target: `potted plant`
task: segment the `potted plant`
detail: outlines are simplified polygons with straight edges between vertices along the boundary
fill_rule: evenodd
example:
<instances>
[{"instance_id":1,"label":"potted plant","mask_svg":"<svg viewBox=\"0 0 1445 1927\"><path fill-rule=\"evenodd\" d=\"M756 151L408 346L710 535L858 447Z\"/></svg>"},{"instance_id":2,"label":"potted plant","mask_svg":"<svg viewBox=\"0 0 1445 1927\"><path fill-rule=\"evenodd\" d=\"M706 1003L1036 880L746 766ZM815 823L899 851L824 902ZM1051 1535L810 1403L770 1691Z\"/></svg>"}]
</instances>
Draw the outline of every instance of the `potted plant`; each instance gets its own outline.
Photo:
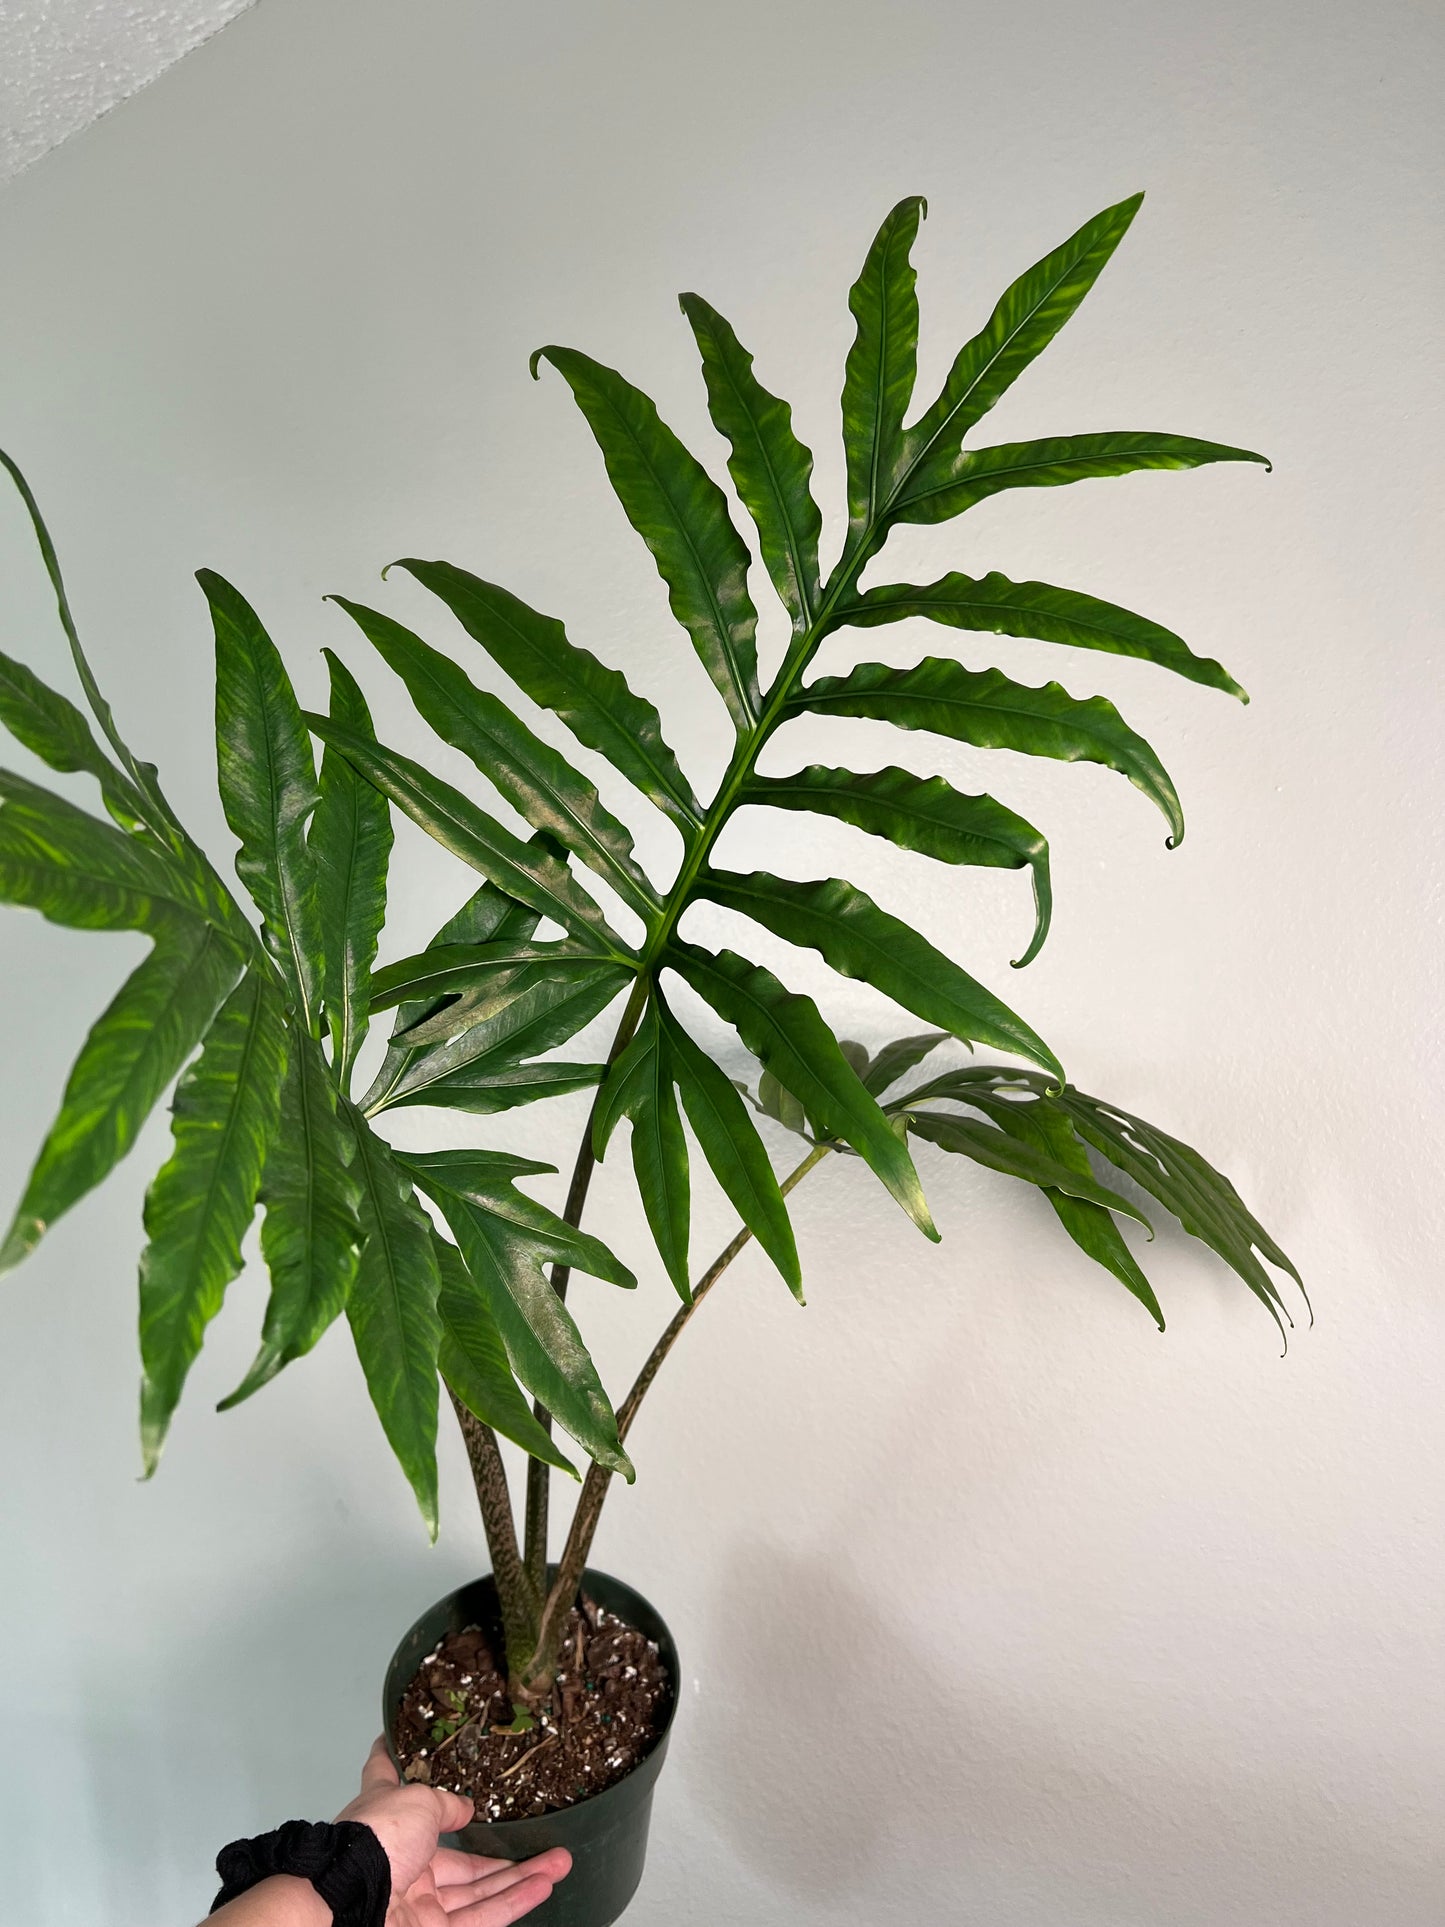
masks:
<instances>
[{"instance_id":1,"label":"potted plant","mask_svg":"<svg viewBox=\"0 0 1445 1927\"><path fill-rule=\"evenodd\" d=\"M329 714L303 716L277 649L243 595L212 571L199 574L215 626L218 783L255 919L171 810L153 770L126 746L82 648L44 521L16 464L3 458L30 512L98 739L79 711L19 662L0 656L0 719L50 768L94 776L109 822L16 775L0 774L0 896L73 927L142 929L154 946L88 1035L0 1253L11 1266L123 1156L173 1078L173 1150L148 1192L140 1273L141 1434L148 1473L259 1204L271 1289L255 1363L222 1408L249 1397L346 1315L375 1409L434 1537L439 1386L461 1422L491 1557L491 1579L435 1606L400 1644L387 1685L388 1727L413 1776L448 1778L479 1799L476 1843L504 1853L571 1844L577 1869L538 1918L602 1923L616 1918L636 1885L677 1672L669 1635L646 1601L587 1566L600 1511L641 1400L678 1337L739 1250L755 1238L796 1297L803 1279L785 1196L832 1156L869 1169L925 1236L937 1238L911 1149L917 1140L1037 1187L1071 1238L1164 1324L1156 1296L1119 1227L1150 1198L1228 1263L1282 1326L1288 1316L1269 1268L1295 1269L1221 1175L1179 1139L1071 1086L1051 1046L983 984L848 882L728 873L712 857L721 829L744 806L824 814L947 864L1028 870L1034 891L1033 959L1048 934L1051 898L1046 838L1004 803L898 767L759 773L761 750L799 714L871 717L975 746L1102 764L1130 778L1183 836L1179 799L1157 755L1108 702L942 657L808 677L833 631L921 617L951 629L1131 655L1244 699L1228 672L1155 622L1080 592L991 574L860 586L895 525L944 522L1001 490L1262 456L1169 433L1118 432L973 448L968 435L1081 302L1138 211L1138 196L1103 211L1014 283L911 426L917 323L912 246L924 203L905 199L884 221L849 297L857 328L842 387L849 518L837 562L824 574L809 455L728 323L698 295L683 296L734 487L791 626L781 666L759 679L748 550L723 491L624 376L569 348L537 352L571 388L732 728L731 760L711 801L700 801L648 701L543 613L449 562L402 561L507 677L676 826L681 854L671 883L654 881L589 777L447 657L382 610L334 598L402 681L421 716L531 828L518 836L469 795L378 741L358 682L331 651ZM636 1181L660 1261L681 1302L624 1400L613 1406L565 1302L572 1269L628 1287L635 1274L581 1223L593 1171L625 1119ZM399 1105L489 1114L586 1088L596 1092L560 1216L519 1187L547 1167L499 1150L398 1151L376 1125ZM704 950L678 927L697 902L721 904L880 990L929 1028L873 1051L834 1036L816 1004L740 954ZM377 967L395 807L483 879L424 951ZM741 1222L722 1254L695 1278L689 1254L689 1146L682 1118ZM673 989L680 982L733 1031L762 1066L756 1092L734 1083ZM559 1561L547 1563L551 1472L576 1473L554 1426L590 1460ZM598 1735L650 1668L652 1701L627 1744ZM605 1061L570 1061L553 1053L618 1005ZM802 1159L779 1180L752 1110L805 1140ZM396 1011L382 1065L364 1090L355 1070L369 1022ZM529 1455L521 1520L513 1514L498 1435ZM1023 1061L922 1066L949 1039ZM628 1629L652 1660L593 1680ZM622 933L583 875L600 879L633 928Z\"/></svg>"}]
</instances>

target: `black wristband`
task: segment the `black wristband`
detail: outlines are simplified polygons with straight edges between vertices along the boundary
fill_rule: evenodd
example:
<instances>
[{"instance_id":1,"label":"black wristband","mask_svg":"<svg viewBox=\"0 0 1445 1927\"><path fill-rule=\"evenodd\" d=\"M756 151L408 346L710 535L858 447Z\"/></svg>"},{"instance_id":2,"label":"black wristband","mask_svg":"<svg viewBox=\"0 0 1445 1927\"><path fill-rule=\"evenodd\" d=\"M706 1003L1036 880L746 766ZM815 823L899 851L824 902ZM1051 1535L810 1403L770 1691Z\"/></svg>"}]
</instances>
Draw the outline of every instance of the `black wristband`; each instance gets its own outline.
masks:
<instances>
[{"instance_id":1,"label":"black wristband","mask_svg":"<svg viewBox=\"0 0 1445 1927\"><path fill-rule=\"evenodd\" d=\"M355 1821L316 1823L290 1821L270 1833L230 1843L217 1854L216 1870L223 1883L210 1910L212 1914L268 1877L281 1874L308 1879L332 1911L334 1927L383 1927L391 1896L391 1872L388 1858L372 1828Z\"/></svg>"}]
</instances>

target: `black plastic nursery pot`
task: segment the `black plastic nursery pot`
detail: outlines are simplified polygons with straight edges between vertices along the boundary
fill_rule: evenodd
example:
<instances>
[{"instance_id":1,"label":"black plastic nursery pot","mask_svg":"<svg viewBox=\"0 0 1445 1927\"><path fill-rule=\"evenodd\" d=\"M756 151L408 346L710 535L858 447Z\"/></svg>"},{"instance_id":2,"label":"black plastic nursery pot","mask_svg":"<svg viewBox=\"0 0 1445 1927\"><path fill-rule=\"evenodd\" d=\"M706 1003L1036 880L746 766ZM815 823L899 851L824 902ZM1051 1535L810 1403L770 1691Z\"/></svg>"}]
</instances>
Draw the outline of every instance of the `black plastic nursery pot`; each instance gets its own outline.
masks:
<instances>
[{"instance_id":1,"label":"black plastic nursery pot","mask_svg":"<svg viewBox=\"0 0 1445 1927\"><path fill-rule=\"evenodd\" d=\"M517 1861L559 1846L572 1853L572 1869L546 1902L525 1918L538 1927L608 1927L620 1918L636 1891L644 1868L653 1791L664 1760L678 1699L679 1670L675 1644L665 1621L644 1597L621 1581L590 1568L583 1573L582 1589L603 1608L616 1614L657 1643L671 1686L655 1746L625 1779L566 1808L540 1815L500 1821L475 1821L453 1838L466 1851ZM394 1757L393 1727L403 1694L421 1663L445 1635L475 1625L496 1626L497 1610L493 1583L489 1575L449 1594L422 1614L399 1643L387 1670L383 1692L383 1728Z\"/></svg>"}]
</instances>

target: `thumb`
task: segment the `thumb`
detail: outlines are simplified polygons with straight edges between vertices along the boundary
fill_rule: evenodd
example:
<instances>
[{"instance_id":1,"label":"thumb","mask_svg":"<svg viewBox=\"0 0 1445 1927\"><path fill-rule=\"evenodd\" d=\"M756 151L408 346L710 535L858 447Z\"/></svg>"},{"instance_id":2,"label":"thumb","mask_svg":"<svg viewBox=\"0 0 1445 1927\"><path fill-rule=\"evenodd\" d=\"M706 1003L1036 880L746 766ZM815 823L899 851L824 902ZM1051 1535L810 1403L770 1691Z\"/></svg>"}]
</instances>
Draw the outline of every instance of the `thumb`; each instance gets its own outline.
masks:
<instances>
[{"instance_id":1,"label":"thumb","mask_svg":"<svg viewBox=\"0 0 1445 1927\"><path fill-rule=\"evenodd\" d=\"M474 1803L465 1797L445 1789L433 1788L432 1792L436 1803L438 1832L453 1832L465 1827L473 1818L475 1810Z\"/></svg>"}]
</instances>

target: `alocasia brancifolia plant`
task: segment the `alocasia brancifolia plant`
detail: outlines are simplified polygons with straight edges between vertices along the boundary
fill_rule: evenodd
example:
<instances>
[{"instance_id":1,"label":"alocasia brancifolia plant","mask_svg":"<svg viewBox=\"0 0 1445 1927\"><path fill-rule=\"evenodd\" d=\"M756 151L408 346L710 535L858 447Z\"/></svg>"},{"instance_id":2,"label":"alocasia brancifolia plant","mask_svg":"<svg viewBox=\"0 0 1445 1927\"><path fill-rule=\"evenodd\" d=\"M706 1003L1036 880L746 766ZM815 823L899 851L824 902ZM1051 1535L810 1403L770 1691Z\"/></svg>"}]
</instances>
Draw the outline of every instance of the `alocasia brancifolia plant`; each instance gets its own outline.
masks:
<instances>
[{"instance_id":1,"label":"alocasia brancifolia plant","mask_svg":"<svg viewBox=\"0 0 1445 1927\"><path fill-rule=\"evenodd\" d=\"M632 1475L623 1444L640 1399L695 1306L750 1237L800 1297L803 1278L784 1194L830 1153L865 1164L926 1236L937 1237L909 1145L918 1139L1038 1187L1073 1240L1163 1321L1152 1289L1119 1227L1147 1194L1226 1261L1279 1321L1287 1315L1267 1264L1295 1272L1225 1179L1178 1139L1070 1086L1051 1047L978 980L849 882L735 874L713 862L719 832L745 805L824 814L944 863L1029 870L1036 909L1026 962L1046 939L1052 902L1046 838L1004 803L898 767L758 773L760 752L796 716L871 717L973 746L1102 764L1135 782L1181 838L1181 806L1157 755L1108 702L934 655L905 670L874 663L808 680L820 647L835 630L923 617L953 631L1017 636L1136 657L1239 697L1231 676L1159 624L1083 593L994 574L859 587L895 525L945 522L1000 490L1262 457L1175 434L1123 431L973 448L970 432L1079 305L1133 219L1138 197L1105 210L1013 284L911 426L918 313L910 254L924 204L908 198L883 223L849 299L857 327L842 386L849 518L838 558L825 576L809 455L728 323L698 295L683 296L732 480L792 629L778 670L760 682L748 550L722 489L625 378L573 348L538 351L569 385L731 724L734 747L715 794L701 802L646 698L544 616L505 590L447 562L403 561L531 703L551 712L675 825L682 851L671 882L654 881L590 778L459 666L385 612L337 597L442 739L465 755L532 834L516 834L467 794L377 741L359 685L330 651L330 714L303 716L278 653L248 602L218 575L200 573L215 625L218 776L254 923L121 737L81 648L45 525L19 472L85 694L105 740L23 664L0 657L0 717L51 768L96 777L109 822L18 776L0 776L0 895L72 927L143 930L154 946L88 1035L0 1256L9 1266L115 1165L176 1073L172 1153L147 1194L140 1288L143 1453L153 1469L186 1376L232 1277L258 1203L271 1289L256 1363L225 1405L249 1396L346 1313L376 1411L434 1532L439 1374L460 1417L482 1508L517 1695L545 1689L611 1474ZM634 1274L579 1222L595 1166L625 1119L640 1196L664 1269L684 1302L615 1411L564 1301L572 1268L627 1286ZM518 1187L547 1167L498 1150L397 1151L374 1128L389 1108L421 1105L482 1115L597 1086L561 1216ZM870 1052L835 1036L814 1002L741 953L705 950L678 928L689 905L721 904L883 993L931 1029ZM376 969L395 805L485 879L423 952ZM780 1183L747 1101L667 991L673 977L695 991L763 1066L753 1106L809 1140L805 1157ZM696 1284L689 1262L689 1148L683 1118L742 1227ZM592 1460L556 1577L546 1559L550 1469L576 1470L553 1442L554 1421ZM551 1055L615 1003L621 1006L605 1063ZM950 1038L1023 1060L919 1073L923 1057ZM354 1072L370 1019L397 1012L382 1067L364 1092ZM497 1433L530 1454L522 1532L514 1519ZM581 880L587 871L634 913L642 936L625 939Z\"/></svg>"}]
</instances>

